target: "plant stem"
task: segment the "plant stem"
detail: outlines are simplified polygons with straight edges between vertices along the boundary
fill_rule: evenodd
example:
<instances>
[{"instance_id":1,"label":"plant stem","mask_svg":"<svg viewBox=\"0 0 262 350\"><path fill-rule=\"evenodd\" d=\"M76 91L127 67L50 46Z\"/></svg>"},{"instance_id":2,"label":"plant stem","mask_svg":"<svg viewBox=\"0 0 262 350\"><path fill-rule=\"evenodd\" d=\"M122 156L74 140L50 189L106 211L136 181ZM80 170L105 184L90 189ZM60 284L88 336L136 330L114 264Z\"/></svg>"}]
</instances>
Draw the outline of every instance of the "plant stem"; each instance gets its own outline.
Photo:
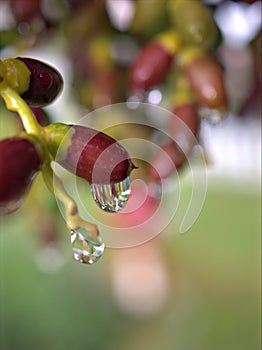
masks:
<instances>
[{"instance_id":1,"label":"plant stem","mask_svg":"<svg viewBox=\"0 0 262 350\"><path fill-rule=\"evenodd\" d=\"M25 101L10 87L9 87L4 81L0 83L0 94L4 100L6 104L8 110L13 111L18 113L22 121L23 125L25 129L28 134L33 134L41 139L44 132L42 127L38 123L35 118L33 113Z\"/></svg>"},{"instance_id":2,"label":"plant stem","mask_svg":"<svg viewBox=\"0 0 262 350\"><path fill-rule=\"evenodd\" d=\"M60 200L63 204L65 208L65 211L67 227L71 230L76 230L82 227L86 228L92 235L95 240L99 237L99 233L97 225L91 223L86 221L81 218L78 212L77 206L73 198L68 195L65 189L61 180L57 176L54 172L49 162L42 169L42 174L45 182L50 191L54 194L56 198Z\"/></svg>"}]
</instances>

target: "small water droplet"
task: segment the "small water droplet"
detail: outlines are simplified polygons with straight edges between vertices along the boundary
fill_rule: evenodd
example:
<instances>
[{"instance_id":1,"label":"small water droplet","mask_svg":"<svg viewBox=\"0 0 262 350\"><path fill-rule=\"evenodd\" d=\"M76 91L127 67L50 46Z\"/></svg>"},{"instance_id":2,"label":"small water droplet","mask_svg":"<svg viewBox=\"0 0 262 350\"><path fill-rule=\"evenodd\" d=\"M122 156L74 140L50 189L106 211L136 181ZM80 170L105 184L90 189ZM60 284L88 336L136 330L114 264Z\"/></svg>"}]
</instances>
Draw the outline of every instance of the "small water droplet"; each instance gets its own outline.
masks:
<instances>
[{"instance_id":1,"label":"small water droplet","mask_svg":"<svg viewBox=\"0 0 262 350\"><path fill-rule=\"evenodd\" d=\"M100 235L95 240L92 236L85 228L79 228L79 229L71 231L71 240L72 248L74 259L82 263L88 264L92 264L97 262L102 255L104 251L105 246Z\"/></svg>"},{"instance_id":2,"label":"small water droplet","mask_svg":"<svg viewBox=\"0 0 262 350\"><path fill-rule=\"evenodd\" d=\"M125 206L127 202L131 192L130 187L130 177L127 177L126 179L120 182L112 184L91 184L91 189L93 197L98 206L102 209L107 212L117 212L121 210Z\"/></svg>"},{"instance_id":3,"label":"small water droplet","mask_svg":"<svg viewBox=\"0 0 262 350\"><path fill-rule=\"evenodd\" d=\"M208 108L209 107L201 107L199 111L202 118L208 122L210 124L215 126L221 123L227 118L228 114L227 112L221 112L220 110Z\"/></svg>"}]
</instances>

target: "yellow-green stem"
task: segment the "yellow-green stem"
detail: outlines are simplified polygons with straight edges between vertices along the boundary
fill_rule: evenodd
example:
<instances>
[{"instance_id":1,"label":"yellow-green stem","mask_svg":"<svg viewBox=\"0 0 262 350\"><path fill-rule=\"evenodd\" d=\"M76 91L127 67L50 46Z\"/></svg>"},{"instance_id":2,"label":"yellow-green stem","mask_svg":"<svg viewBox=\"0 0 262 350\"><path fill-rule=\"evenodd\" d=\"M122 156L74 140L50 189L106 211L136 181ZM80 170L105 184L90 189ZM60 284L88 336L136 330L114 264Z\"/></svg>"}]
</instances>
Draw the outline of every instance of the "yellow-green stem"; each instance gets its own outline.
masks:
<instances>
[{"instance_id":1,"label":"yellow-green stem","mask_svg":"<svg viewBox=\"0 0 262 350\"><path fill-rule=\"evenodd\" d=\"M68 195L64 187L62 182L56 175L53 170L49 162L42 168L42 174L45 182L50 191L55 195L55 197L61 201L65 208L65 212L67 227L71 230L76 230L82 227L86 228L90 232L94 239L98 238L99 233L97 225L91 223L83 220L80 216L78 212L77 206L73 198Z\"/></svg>"},{"instance_id":2,"label":"yellow-green stem","mask_svg":"<svg viewBox=\"0 0 262 350\"><path fill-rule=\"evenodd\" d=\"M43 129L38 123L35 118L33 113L25 101L7 84L4 81L0 83L0 94L4 100L6 104L8 110L13 111L18 113L25 129L28 134L33 134L41 139L43 133Z\"/></svg>"}]
</instances>

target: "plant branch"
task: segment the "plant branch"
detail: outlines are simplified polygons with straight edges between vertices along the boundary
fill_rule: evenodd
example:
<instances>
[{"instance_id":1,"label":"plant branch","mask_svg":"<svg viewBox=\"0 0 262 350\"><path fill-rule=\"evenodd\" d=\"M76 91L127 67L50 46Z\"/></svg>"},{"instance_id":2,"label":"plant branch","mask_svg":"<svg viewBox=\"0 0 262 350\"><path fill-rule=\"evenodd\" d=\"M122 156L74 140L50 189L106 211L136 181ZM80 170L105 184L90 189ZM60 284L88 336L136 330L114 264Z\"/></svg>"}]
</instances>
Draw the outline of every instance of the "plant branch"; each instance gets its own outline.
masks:
<instances>
[{"instance_id":1,"label":"plant branch","mask_svg":"<svg viewBox=\"0 0 262 350\"><path fill-rule=\"evenodd\" d=\"M55 197L61 201L65 208L65 211L67 227L71 230L76 230L83 227L87 229L91 234L95 240L99 237L99 233L97 225L86 221L81 218L78 212L77 206L73 198L68 195L61 180L57 176L54 172L50 164L51 163L47 163L42 170L43 177L46 184L49 189L55 196Z\"/></svg>"}]
</instances>

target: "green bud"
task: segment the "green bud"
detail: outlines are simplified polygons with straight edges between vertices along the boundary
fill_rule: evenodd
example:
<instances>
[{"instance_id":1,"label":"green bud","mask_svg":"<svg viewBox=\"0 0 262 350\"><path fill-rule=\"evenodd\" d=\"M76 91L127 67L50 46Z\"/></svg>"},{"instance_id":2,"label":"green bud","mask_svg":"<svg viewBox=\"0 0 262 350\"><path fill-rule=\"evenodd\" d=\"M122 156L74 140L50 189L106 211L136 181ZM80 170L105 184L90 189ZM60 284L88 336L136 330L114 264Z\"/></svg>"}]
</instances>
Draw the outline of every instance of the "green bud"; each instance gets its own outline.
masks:
<instances>
[{"instance_id":1,"label":"green bud","mask_svg":"<svg viewBox=\"0 0 262 350\"><path fill-rule=\"evenodd\" d=\"M172 23L186 44L200 45L206 48L214 48L220 43L221 39L221 34L214 20L212 12L209 7L198 0L170 0L168 3L168 7L171 18Z\"/></svg>"},{"instance_id":2,"label":"green bud","mask_svg":"<svg viewBox=\"0 0 262 350\"><path fill-rule=\"evenodd\" d=\"M28 90L30 79L30 75L31 75L30 71L27 67L22 61L15 59L10 58L12 59L6 59L1 62L1 66L0 71L1 76L9 86L13 89L19 94L21 94Z\"/></svg>"}]
</instances>

